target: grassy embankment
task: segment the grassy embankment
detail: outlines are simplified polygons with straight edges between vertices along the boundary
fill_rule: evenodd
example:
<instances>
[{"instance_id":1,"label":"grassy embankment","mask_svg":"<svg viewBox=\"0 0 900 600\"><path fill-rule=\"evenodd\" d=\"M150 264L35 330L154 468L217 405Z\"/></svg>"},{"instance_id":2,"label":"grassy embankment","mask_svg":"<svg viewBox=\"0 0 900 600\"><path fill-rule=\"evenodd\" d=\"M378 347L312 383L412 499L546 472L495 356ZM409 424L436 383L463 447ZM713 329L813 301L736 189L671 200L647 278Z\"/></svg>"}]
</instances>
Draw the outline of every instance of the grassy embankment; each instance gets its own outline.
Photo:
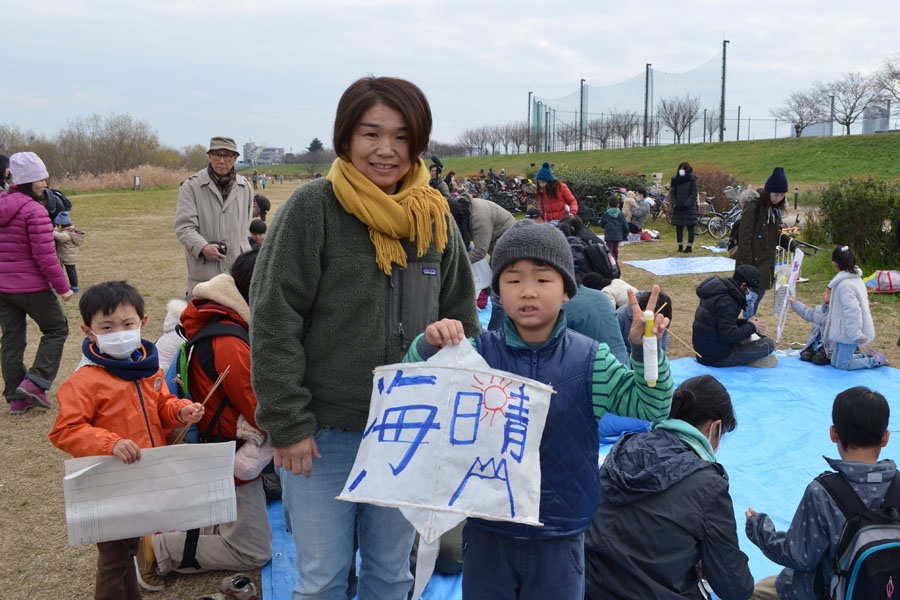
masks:
<instances>
[{"instance_id":1,"label":"grassy embankment","mask_svg":"<svg viewBox=\"0 0 900 600\"><path fill-rule=\"evenodd\" d=\"M523 174L530 164L548 161L553 164L580 167L598 166L642 173L662 172L665 179L669 179L680 162L687 161L694 165L711 166L732 174L739 180L756 185L762 185L775 166L784 166L791 185L803 189L852 175L872 175L891 178L900 176L900 134L867 135L777 139L600 150L444 158L445 171L454 170L461 176L470 176L491 167L498 172L502 167L511 175ZM262 165L255 168L261 173L306 176L307 168L303 165ZM330 165L324 164L316 168L318 172L326 173ZM241 174L250 174L254 169L247 169Z\"/></svg>"}]
</instances>

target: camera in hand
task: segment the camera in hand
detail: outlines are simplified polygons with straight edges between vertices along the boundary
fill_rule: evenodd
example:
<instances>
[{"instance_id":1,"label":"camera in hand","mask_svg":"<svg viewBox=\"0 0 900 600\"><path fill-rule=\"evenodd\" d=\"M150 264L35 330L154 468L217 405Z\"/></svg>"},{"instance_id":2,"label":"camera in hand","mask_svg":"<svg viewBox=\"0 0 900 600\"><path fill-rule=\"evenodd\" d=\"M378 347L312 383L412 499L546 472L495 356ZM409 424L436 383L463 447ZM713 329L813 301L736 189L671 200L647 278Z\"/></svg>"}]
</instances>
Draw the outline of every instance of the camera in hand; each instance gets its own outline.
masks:
<instances>
[{"instance_id":1,"label":"camera in hand","mask_svg":"<svg viewBox=\"0 0 900 600\"><path fill-rule=\"evenodd\" d=\"M219 252L223 255L227 255L227 246L226 242L222 241L212 241L214 242L210 242L214 244L218 247Z\"/></svg>"}]
</instances>

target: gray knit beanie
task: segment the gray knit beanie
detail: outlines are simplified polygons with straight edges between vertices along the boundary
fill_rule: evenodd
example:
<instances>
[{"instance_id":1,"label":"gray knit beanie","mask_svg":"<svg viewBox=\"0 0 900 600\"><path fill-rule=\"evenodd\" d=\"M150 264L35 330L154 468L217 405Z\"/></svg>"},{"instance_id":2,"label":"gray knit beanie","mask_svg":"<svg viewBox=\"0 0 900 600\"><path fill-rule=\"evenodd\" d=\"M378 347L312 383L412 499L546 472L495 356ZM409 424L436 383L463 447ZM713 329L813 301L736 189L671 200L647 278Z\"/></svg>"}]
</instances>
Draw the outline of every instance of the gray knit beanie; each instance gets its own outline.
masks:
<instances>
[{"instance_id":1,"label":"gray knit beanie","mask_svg":"<svg viewBox=\"0 0 900 600\"><path fill-rule=\"evenodd\" d=\"M576 295L577 287L574 272L573 260L569 245L564 235L555 227L547 223L539 224L527 218L518 222L504 233L496 243L491 259L492 275L492 288L499 294L499 277L503 270L509 265L521 259L539 260L549 264L562 274L565 292L570 299Z\"/></svg>"}]
</instances>

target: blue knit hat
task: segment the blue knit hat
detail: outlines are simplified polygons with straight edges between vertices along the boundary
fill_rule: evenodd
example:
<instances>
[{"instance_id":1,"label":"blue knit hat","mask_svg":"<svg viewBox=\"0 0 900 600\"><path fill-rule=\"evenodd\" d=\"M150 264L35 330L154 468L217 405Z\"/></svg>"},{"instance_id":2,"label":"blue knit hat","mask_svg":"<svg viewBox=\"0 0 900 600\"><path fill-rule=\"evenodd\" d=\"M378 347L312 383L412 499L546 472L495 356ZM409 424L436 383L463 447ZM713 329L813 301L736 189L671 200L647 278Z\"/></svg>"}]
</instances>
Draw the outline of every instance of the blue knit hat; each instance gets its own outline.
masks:
<instances>
[{"instance_id":1,"label":"blue knit hat","mask_svg":"<svg viewBox=\"0 0 900 600\"><path fill-rule=\"evenodd\" d=\"M55 225L67 226L71 226L72 222L69 211L60 211L54 220Z\"/></svg>"},{"instance_id":2,"label":"blue knit hat","mask_svg":"<svg viewBox=\"0 0 900 600\"><path fill-rule=\"evenodd\" d=\"M538 172L536 176L536 181L554 181L555 178L550 168L550 162L544 162L541 168Z\"/></svg>"},{"instance_id":3,"label":"blue knit hat","mask_svg":"<svg viewBox=\"0 0 900 600\"><path fill-rule=\"evenodd\" d=\"M776 167L771 175L766 182L764 188L767 191L773 193L788 193L788 182L783 167Z\"/></svg>"}]
</instances>

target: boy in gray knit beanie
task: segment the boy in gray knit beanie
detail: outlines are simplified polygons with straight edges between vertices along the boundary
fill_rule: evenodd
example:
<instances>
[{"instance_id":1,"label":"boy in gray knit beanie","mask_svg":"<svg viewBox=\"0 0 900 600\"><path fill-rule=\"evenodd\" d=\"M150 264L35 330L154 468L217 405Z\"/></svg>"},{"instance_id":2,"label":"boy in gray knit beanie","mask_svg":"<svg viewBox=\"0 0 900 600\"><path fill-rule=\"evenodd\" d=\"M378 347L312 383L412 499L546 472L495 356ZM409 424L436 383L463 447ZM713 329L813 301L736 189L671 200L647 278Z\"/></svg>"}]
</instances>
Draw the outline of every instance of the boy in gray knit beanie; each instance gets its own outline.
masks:
<instances>
[{"instance_id":1,"label":"boy in gray knit beanie","mask_svg":"<svg viewBox=\"0 0 900 600\"><path fill-rule=\"evenodd\" d=\"M523 220L506 231L496 243L492 257L493 285L498 291L508 318L501 329L476 336L471 343L492 369L508 371L552 385L555 391L540 442L541 482L540 527L469 517L462 534L468 549L463 556L463 597L477 600L517 596L568 598L584 598L584 573L571 568L574 552L576 564L583 564L584 535L599 501L598 470L599 439L596 421L608 413L657 422L668 416L673 390L672 376L664 353L660 351L655 385L645 380L641 339L643 314L633 293L629 293L635 315L631 334L633 371L623 366L606 346L568 328L562 304L577 293L573 262L567 239L554 226ZM461 322L445 318L428 326L415 341L403 361L414 362L428 359L443 346L457 344L465 339ZM523 573L516 558L523 555L540 567ZM654 329L658 337L664 333L669 320L660 316ZM655 286L647 305L655 306L660 287ZM496 457L506 461L506 444ZM511 427L512 419L499 426Z\"/></svg>"}]
</instances>

